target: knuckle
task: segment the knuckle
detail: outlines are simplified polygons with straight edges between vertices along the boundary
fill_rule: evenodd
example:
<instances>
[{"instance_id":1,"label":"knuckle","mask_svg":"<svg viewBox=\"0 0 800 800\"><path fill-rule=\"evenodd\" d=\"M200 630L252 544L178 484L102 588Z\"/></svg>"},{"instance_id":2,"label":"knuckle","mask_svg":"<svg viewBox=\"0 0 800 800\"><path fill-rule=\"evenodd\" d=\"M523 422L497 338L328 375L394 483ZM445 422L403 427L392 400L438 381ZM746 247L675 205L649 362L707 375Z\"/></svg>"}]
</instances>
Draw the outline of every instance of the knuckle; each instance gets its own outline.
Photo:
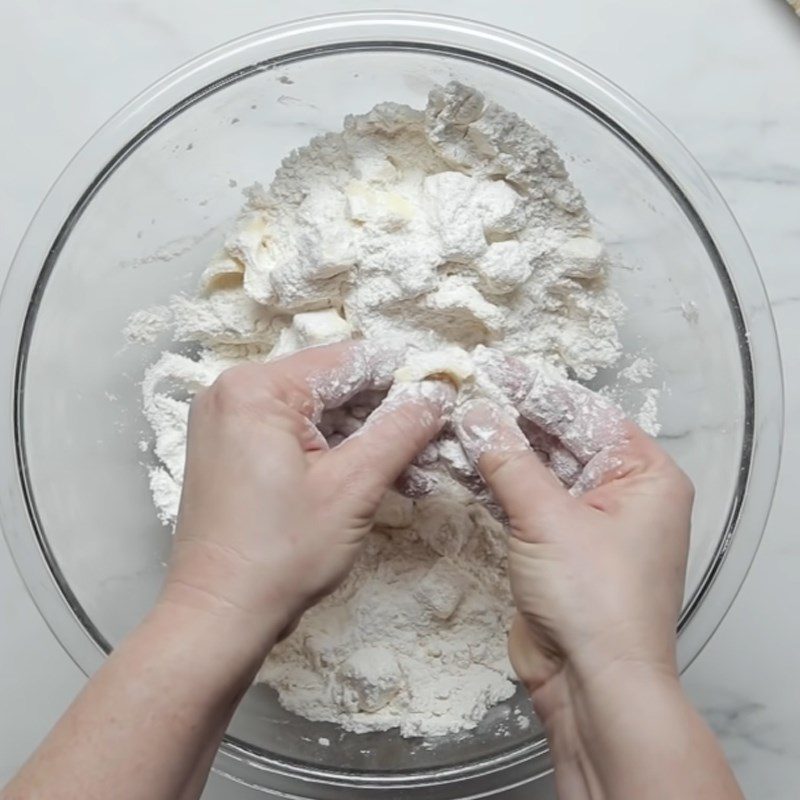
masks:
<instances>
[{"instance_id":1,"label":"knuckle","mask_svg":"<svg viewBox=\"0 0 800 800\"><path fill-rule=\"evenodd\" d=\"M370 486L375 483L376 472L374 467L365 461L358 460L350 464L344 465L338 478L338 483L340 490L357 494L361 493L365 486Z\"/></svg>"},{"instance_id":2,"label":"knuckle","mask_svg":"<svg viewBox=\"0 0 800 800\"><path fill-rule=\"evenodd\" d=\"M422 424L424 421L424 415L430 413L417 407L401 406L395 410L393 414L388 415L386 419L386 424L391 427L392 431L401 436L411 436L420 437Z\"/></svg>"},{"instance_id":3,"label":"knuckle","mask_svg":"<svg viewBox=\"0 0 800 800\"><path fill-rule=\"evenodd\" d=\"M678 500L691 505L694 500L695 494L695 488L693 483L685 471L667 454L663 453L662 461L658 466L665 482L665 489Z\"/></svg>"},{"instance_id":4,"label":"knuckle","mask_svg":"<svg viewBox=\"0 0 800 800\"><path fill-rule=\"evenodd\" d=\"M213 403L216 410L224 414L233 414L252 411L263 411L268 409L274 400L268 383L262 380L257 380L254 372L253 365L242 365L226 370L213 383L208 391L209 396L208 400Z\"/></svg>"},{"instance_id":5,"label":"knuckle","mask_svg":"<svg viewBox=\"0 0 800 800\"><path fill-rule=\"evenodd\" d=\"M485 480L490 483L497 482L506 482L517 477L522 466L529 454L524 451L488 451L481 456L480 471Z\"/></svg>"},{"instance_id":6,"label":"knuckle","mask_svg":"<svg viewBox=\"0 0 800 800\"><path fill-rule=\"evenodd\" d=\"M204 387L195 392L190 401L190 415L197 413L197 409L202 409L208 402L210 391L210 387Z\"/></svg>"},{"instance_id":7,"label":"knuckle","mask_svg":"<svg viewBox=\"0 0 800 800\"><path fill-rule=\"evenodd\" d=\"M358 505L365 502L370 506L379 502L382 492L376 488L375 471L366 464L357 462L348 464L337 464L335 470L331 469L320 470L323 477L319 484L320 497L324 506L332 508L346 506Z\"/></svg>"},{"instance_id":8,"label":"knuckle","mask_svg":"<svg viewBox=\"0 0 800 800\"><path fill-rule=\"evenodd\" d=\"M495 453L487 452L480 456L478 465L479 473L483 480L488 484L492 485L501 481L506 467L508 463L508 458Z\"/></svg>"},{"instance_id":9,"label":"knuckle","mask_svg":"<svg viewBox=\"0 0 800 800\"><path fill-rule=\"evenodd\" d=\"M237 396L250 382L249 368L245 365L230 368L221 373L216 379L212 385L212 390L221 396Z\"/></svg>"},{"instance_id":10,"label":"knuckle","mask_svg":"<svg viewBox=\"0 0 800 800\"><path fill-rule=\"evenodd\" d=\"M386 438L398 442L408 442L416 450L421 449L431 438L438 428L433 411L428 408L414 404L399 406L388 412L382 413L375 421L380 423Z\"/></svg>"},{"instance_id":11,"label":"knuckle","mask_svg":"<svg viewBox=\"0 0 800 800\"><path fill-rule=\"evenodd\" d=\"M281 416L287 420L287 430L299 440L305 442L317 441L322 438L318 429L309 419L299 412L286 408Z\"/></svg>"}]
</instances>

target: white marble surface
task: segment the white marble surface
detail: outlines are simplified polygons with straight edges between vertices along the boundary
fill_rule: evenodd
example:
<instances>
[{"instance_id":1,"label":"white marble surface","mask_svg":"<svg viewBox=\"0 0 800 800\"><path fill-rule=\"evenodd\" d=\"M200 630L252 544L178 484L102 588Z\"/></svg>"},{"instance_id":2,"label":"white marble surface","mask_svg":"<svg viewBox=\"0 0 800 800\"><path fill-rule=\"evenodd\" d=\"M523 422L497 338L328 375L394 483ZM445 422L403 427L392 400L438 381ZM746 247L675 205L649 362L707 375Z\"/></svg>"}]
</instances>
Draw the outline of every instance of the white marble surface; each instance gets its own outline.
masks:
<instances>
[{"instance_id":1,"label":"white marble surface","mask_svg":"<svg viewBox=\"0 0 800 800\"><path fill-rule=\"evenodd\" d=\"M555 0L429 0L425 3L395 0L390 7L456 13L508 27L547 42L599 70L630 92L673 129L716 180L751 243L772 300L786 367L787 413L785 459L773 511L759 555L745 585L719 632L685 676L686 687L720 736L748 797L768 800L797 796L800 785L800 691L796 688L800 667L800 601L795 574L800 568L800 540L795 536L796 498L791 488L800 478L800 375L794 370L800 350L800 102L800 22L782 0L578 0L568 4ZM375 9L381 3L321 0L236 0L198 5L194 0L3 0L0 11L4 45L0 52L0 93L5 107L0 135L0 279L37 204L68 159L108 116L143 87L192 56L232 37L276 22L323 11ZM81 684L81 675L51 636L26 594L4 545L0 548L0 784L10 775L60 713ZM232 797L218 782L211 782L209 798Z\"/></svg>"}]
</instances>

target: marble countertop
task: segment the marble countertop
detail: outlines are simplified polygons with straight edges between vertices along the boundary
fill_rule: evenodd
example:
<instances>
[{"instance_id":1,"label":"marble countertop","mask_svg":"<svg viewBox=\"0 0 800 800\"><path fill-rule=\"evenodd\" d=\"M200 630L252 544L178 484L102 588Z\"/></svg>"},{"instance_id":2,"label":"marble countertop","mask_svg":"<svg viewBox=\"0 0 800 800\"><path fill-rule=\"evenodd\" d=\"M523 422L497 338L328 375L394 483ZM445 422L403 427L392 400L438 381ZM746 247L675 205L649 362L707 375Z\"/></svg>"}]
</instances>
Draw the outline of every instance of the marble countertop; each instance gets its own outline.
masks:
<instances>
[{"instance_id":1,"label":"marble countertop","mask_svg":"<svg viewBox=\"0 0 800 800\"><path fill-rule=\"evenodd\" d=\"M750 575L717 634L685 675L686 687L721 739L747 795L766 800L795 796L800 788L800 698L796 683L800 670L800 600L795 575L800 569L800 543L791 520L797 516L793 488L800 478L800 375L793 369L800 355L800 172L798 80L800 73L800 21L783 0L647 0L581 0L568 4L552 0L522 3L511 0L427 0L426 4L396 0L388 7L460 14L516 30L559 48L609 77L644 104L681 138L718 184L752 246L773 305L785 366L787 416L783 467L767 532ZM232 0L199 8L195 0L71 0L5 0L0 7L0 29L7 35L0 56L0 92L5 106L0 163L0 281L39 202L68 159L118 107L158 77L210 47L252 30L308 14L387 7L377 2L317 0ZM51 635L26 593L4 544L0 542L0 652L6 654L0 672L0 785L18 767L82 684L82 676ZM231 797L215 779L207 791L208 798ZM536 796L552 797L551 789L542 785Z\"/></svg>"}]
</instances>

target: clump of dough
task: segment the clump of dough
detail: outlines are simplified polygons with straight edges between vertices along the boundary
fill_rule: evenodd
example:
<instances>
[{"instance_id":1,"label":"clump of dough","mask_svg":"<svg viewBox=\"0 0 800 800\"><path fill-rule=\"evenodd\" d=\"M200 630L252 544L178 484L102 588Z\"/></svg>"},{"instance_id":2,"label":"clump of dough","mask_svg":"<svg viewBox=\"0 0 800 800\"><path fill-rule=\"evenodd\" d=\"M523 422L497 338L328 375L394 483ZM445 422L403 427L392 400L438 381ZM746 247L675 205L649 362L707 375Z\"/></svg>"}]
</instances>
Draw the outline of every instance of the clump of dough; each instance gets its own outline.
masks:
<instances>
[{"instance_id":1,"label":"clump of dough","mask_svg":"<svg viewBox=\"0 0 800 800\"><path fill-rule=\"evenodd\" d=\"M374 525L381 527L399 529L408 528L413 524L414 506L413 500L394 491L390 490L384 496L374 518Z\"/></svg>"},{"instance_id":2,"label":"clump of dough","mask_svg":"<svg viewBox=\"0 0 800 800\"><path fill-rule=\"evenodd\" d=\"M351 654L338 670L337 700L343 709L350 712L361 712L374 713L385 707L400 690L403 682L403 676L394 653L385 647L370 646L362 648Z\"/></svg>"},{"instance_id":3,"label":"clump of dough","mask_svg":"<svg viewBox=\"0 0 800 800\"><path fill-rule=\"evenodd\" d=\"M456 611L464 596L465 582L463 574L446 558L440 558L430 569L414 590L413 595L428 612L438 619L443 620L450 619Z\"/></svg>"}]
</instances>

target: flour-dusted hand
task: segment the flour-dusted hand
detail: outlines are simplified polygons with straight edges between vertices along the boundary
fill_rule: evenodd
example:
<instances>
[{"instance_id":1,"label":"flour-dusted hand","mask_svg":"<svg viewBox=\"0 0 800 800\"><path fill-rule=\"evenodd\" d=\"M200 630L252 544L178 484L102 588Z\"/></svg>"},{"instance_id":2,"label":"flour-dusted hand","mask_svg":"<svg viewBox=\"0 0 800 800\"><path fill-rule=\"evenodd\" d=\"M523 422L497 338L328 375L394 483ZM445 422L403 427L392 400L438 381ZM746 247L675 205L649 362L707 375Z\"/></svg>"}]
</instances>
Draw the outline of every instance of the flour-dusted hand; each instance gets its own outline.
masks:
<instances>
[{"instance_id":1,"label":"flour-dusted hand","mask_svg":"<svg viewBox=\"0 0 800 800\"><path fill-rule=\"evenodd\" d=\"M514 380L506 380L510 399L518 411L522 427L509 413L480 400L459 408L455 421L459 437L507 515L510 524L509 561L512 587L520 614L510 641L512 662L525 683L535 692L567 667L592 677L614 662L635 661L675 674L675 632L682 598L692 500L692 485L668 455L609 401L574 382L518 367ZM570 492L534 451L526 434L532 424L574 460L577 477Z\"/></svg>"},{"instance_id":2,"label":"flour-dusted hand","mask_svg":"<svg viewBox=\"0 0 800 800\"><path fill-rule=\"evenodd\" d=\"M212 386L196 395L190 415L185 479L171 563L161 601L204 608L216 614L232 613L252 617L254 629L287 628L311 603L335 587L350 569L383 495L421 449L437 434L454 400L454 390L447 382L431 381L394 388L358 433L330 450L314 424L324 409L338 406L363 390L389 387L399 354L367 343L349 343L309 349L270 363L238 366L222 374Z\"/></svg>"},{"instance_id":3,"label":"flour-dusted hand","mask_svg":"<svg viewBox=\"0 0 800 800\"><path fill-rule=\"evenodd\" d=\"M314 424L326 408L335 407L370 388L387 389L403 354L361 341L310 349L266 364L240 365L222 374L213 385L197 394L191 408L184 484L172 558L160 600L140 625L118 646L24 768L0 794L5 798L195 800L201 794L218 745L241 698L273 645L310 603L334 587L350 569L385 491L439 430L455 399L450 384L432 381L392 390L357 433L331 450Z\"/></svg>"},{"instance_id":4,"label":"flour-dusted hand","mask_svg":"<svg viewBox=\"0 0 800 800\"><path fill-rule=\"evenodd\" d=\"M576 383L508 361L500 369L506 394L517 414L479 399L458 408L453 421L463 446L477 466L509 521L509 573L518 613L509 636L509 655L545 726L553 755L559 797L577 800L610 797L626 800L663 800L674 797L705 797L711 800L742 800L736 782L711 732L680 689L676 659L676 630L683 594L693 490L689 480L663 450L608 401Z\"/></svg>"}]
</instances>

